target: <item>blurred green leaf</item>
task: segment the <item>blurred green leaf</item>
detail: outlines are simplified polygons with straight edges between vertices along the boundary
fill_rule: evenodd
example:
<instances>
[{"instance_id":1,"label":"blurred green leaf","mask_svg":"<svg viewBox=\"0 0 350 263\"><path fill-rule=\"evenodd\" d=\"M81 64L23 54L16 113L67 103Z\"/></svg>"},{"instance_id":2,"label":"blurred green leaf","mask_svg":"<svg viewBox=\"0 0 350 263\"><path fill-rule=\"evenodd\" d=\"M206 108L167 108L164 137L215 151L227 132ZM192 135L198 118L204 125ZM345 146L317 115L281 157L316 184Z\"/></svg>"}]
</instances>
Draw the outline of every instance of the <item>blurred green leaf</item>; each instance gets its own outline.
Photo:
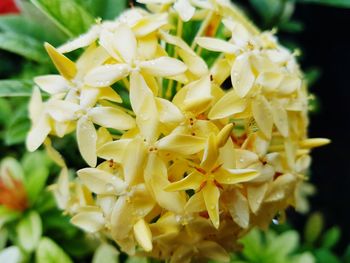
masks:
<instances>
[{"instance_id":1,"label":"blurred green leaf","mask_svg":"<svg viewBox=\"0 0 350 263\"><path fill-rule=\"evenodd\" d=\"M18 218L21 214L19 212L10 210L7 208L3 206L0 206L0 228L2 228L4 224L5 224Z\"/></svg>"},{"instance_id":2,"label":"blurred green leaf","mask_svg":"<svg viewBox=\"0 0 350 263\"><path fill-rule=\"evenodd\" d=\"M115 247L111 245L106 243L102 243L97 249L94 254L92 261L92 263L119 263L119 252Z\"/></svg>"},{"instance_id":3,"label":"blurred green leaf","mask_svg":"<svg viewBox=\"0 0 350 263\"><path fill-rule=\"evenodd\" d=\"M0 97L0 122L1 124L5 124L8 120L12 112L11 111L11 107L10 103L7 99L3 98Z\"/></svg>"},{"instance_id":4,"label":"blurred green leaf","mask_svg":"<svg viewBox=\"0 0 350 263\"><path fill-rule=\"evenodd\" d=\"M292 33L298 33L304 30L304 24L302 22L294 20L290 20L283 23L279 24L279 29L280 29L287 32Z\"/></svg>"},{"instance_id":5,"label":"blurred green leaf","mask_svg":"<svg viewBox=\"0 0 350 263\"><path fill-rule=\"evenodd\" d=\"M31 204L34 204L36 200L41 193L45 186L49 173L49 171L47 167L46 167L41 163L35 163L37 164L35 168L29 172L26 173L24 184L28 195L29 200Z\"/></svg>"},{"instance_id":6,"label":"blurred green leaf","mask_svg":"<svg viewBox=\"0 0 350 263\"><path fill-rule=\"evenodd\" d=\"M283 233L277 236L272 240L269 243L266 249L266 254L270 256L268 257L273 257L281 260L285 258L297 248L299 240L299 237L297 232L293 230L291 230Z\"/></svg>"},{"instance_id":7,"label":"blurred green leaf","mask_svg":"<svg viewBox=\"0 0 350 263\"><path fill-rule=\"evenodd\" d=\"M2 49L19 55L31 60L35 61L39 63L44 63L48 62L48 57L41 42L33 37L15 33L13 32L2 32L0 35L0 49Z\"/></svg>"},{"instance_id":8,"label":"blurred green leaf","mask_svg":"<svg viewBox=\"0 0 350 263\"><path fill-rule=\"evenodd\" d=\"M250 233L243 238L242 237L241 242L244 246L244 250L242 252L245 257L252 262L258 262L261 258L261 251L263 251L263 246L261 238L261 234L257 229L253 229Z\"/></svg>"},{"instance_id":9,"label":"blurred green leaf","mask_svg":"<svg viewBox=\"0 0 350 263\"><path fill-rule=\"evenodd\" d=\"M323 219L322 215L318 212L316 212L312 214L307 221L306 224L304 231L304 237L307 244L313 244L319 237L322 231L323 227Z\"/></svg>"},{"instance_id":10,"label":"blurred green leaf","mask_svg":"<svg viewBox=\"0 0 350 263\"><path fill-rule=\"evenodd\" d=\"M63 31L69 36L72 37L77 36L87 31L92 24L94 23L94 19L84 8L74 1L58 0L30 0L36 6L43 12Z\"/></svg>"},{"instance_id":11,"label":"blurred green leaf","mask_svg":"<svg viewBox=\"0 0 350 263\"><path fill-rule=\"evenodd\" d=\"M314 254L316 258L316 262L319 263L341 263L341 261L330 251L326 249L319 249L315 251Z\"/></svg>"},{"instance_id":12,"label":"blurred green leaf","mask_svg":"<svg viewBox=\"0 0 350 263\"><path fill-rule=\"evenodd\" d=\"M99 1L93 0L74 0L78 3L91 13L92 15L96 17L100 17L103 19L113 19L117 17L121 12L127 8L128 2L127 0L97 0Z\"/></svg>"},{"instance_id":13,"label":"blurred green leaf","mask_svg":"<svg viewBox=\"0 0 350 263\"><path fill-rule=\"evenodd\" d=\"M343 263L350 263L350 244L349 244L346 249L342 259L343 261Z\"/></svg>"},{"instance_id":14,"label":"blurred green leaf","mask_svg":"<svg viewBox=\"0 0 350 263\"><path fill-rule=\"evenodd\" d=\"M297 0L297 2L302 3L306 3L319 4L326 5L343 8L350 8L350 0Z\"/></svg>"},{"instance_id":15,"label":"blurred green leaf","mask_svg":"<svg viewBox=\"0 0 350 263\"><path fill-rule=\"evenodd\" d=\"M256 11L263 19L265 23L271 23L271 21L280 15L283 10L283 1L279 0L250 0L250 2L253 7Z\"/></svg>"},{"instance_id":16,"label":"blurred green leaf","mask_svg":"<svg viewBox=\"0 0 350 263\"><path fill-rule=\"evenodd\" d=\"M27 97L31 96L33 83L31 80L0 80L0 97Z\"/></svg>"},{"instance_id":17,"label":"blurred green leaf","mask_svg":"<svg viewBox=\"0 0 350 263\"><path fill-rule=\"evenodd\" d=\"M73 262L69 257L54 241L47 237L43 237L40 241L36 251L36 263L73 263Z\"/></svg>"},{"instance_id":18,"label":"blurred green leaf","mask_svg":"<svg viewBox=\"0 0 350 263\"><path fill-rule=\"evenodd\" d=\"M8 145L12 145L24 142L28 131L29 131L30 127L30 122L28 118L27 106L28 105L24 104L13 114L13 116L9 121L5 134L5 144Z\"/></svg>"},{"instance_id":19,"label":"blurred green leaf","mask_svg":"<svg viewBox=\"0 0 350 263\"><path fill-rule=\"evenodd\" d=\"M321 247L328 249L330 249L334 247L336 245L340 238L340 229L337 227L332 227L331 229L327 230L327 231L324 235L322 241Z\"/></svg>"},{"instance_id":20,"label":"blurred green leaf","mask_svg":"<svg viewBox=\"0 0 350 263\"><path fill-rule=\"evenodd\" d=\"M127 263L147 263L149 262L147 258L143 257L138 257L134 256L132 257L128 257L126 261L124 262Z\"/></svg>"},{"instance_id":21,"label":"blurred green leaf","mask_svg":"<svg viewBox=\"0 0 350 263\"><path fill-rule=\"evenodd\" d=\"M25 251L30 252L34 251L36 248L38 244L42 234L42 223L41 219L39 215L36 211L32 211L29 213L23 218L21 220L17 226L17 235L20 247L24 249Z\"/></svg>"}]
</instances>

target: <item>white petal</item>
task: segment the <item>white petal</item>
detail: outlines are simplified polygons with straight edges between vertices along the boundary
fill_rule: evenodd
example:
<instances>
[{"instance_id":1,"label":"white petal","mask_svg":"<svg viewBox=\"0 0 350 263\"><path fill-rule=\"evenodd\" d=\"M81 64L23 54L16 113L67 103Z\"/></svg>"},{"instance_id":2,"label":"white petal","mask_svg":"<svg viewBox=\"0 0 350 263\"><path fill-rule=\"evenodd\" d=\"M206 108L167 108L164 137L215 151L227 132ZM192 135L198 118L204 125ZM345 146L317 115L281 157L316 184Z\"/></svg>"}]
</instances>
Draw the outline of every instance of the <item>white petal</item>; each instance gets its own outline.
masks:
<instances>
[{"instance_id":1,"label":"white petal","mask_svg":"<svg viewBox=\"0 0 350 263\"><path fill-rule=\"evenodd\" d=\"M195 8L189 3L189 0L177 0L173 6L175 10L176 10L183 21L186 22L190 20L193 16L195 12Z\"/></svg>"},{"instance_id":2,"label":"white petal","mask_svg":"<svg viewBox=\"0 0 350 263\"><path fill-rule=\"evenodd\" d=\"M141 62L139 65L142 69L143 70L147 73L154 76L164 77L168 77L178 75L185 72L187 70L187 66L182 62L179 60L169 57L161 57L156 59L148 61Z\"/></svg>"},{"instance_id":3,"label":"white petal","mask_svg":"<svg viewBox=\"0 0 350 263\"><path fill-rule=\"evenodd\" d=\"M32 95L30 99L29 106L28 105L29 116L32 122L33 123L37 123L37 122L42 114L44 104L43 106L43 104L40 90L38 87L34 86Z\"/></svg>"},{"instance_id":4,"label":"white petal","mask_svg":"<svg viewBox=\"0 0 350 263\"><path fill-rule=\"evenodd\" d=\"M57 49L60 53L67 53L80 48L88 46L95 41L96 41L99 35L100 31L100 26L93 26L88 32L71 41L68 42L61 46Z\"/></svg>"},{"instance_id":5,"label":"white petal","mask_svg":"<svg viewBox=\"0 0 350 263\"><path fill-rule=\"evenodd\" d=\"M68 90L69 86L68 82L61 76L59 75L44 75L46 76L41 76L34 78L34 82L44 91L52 95L64 92Z\"/></svg>"},{"instance_id":6,"label":"white petal","mask_svg":"<svg viewBox=\"0 0 350 263\"><path fill-rule=\"evenodd\" d=\"M81 154L83 158L87 163L90 167L95 167L97 162L96 150L97 134L95 128L93 124L86 116L82 116L78 121L77 126L77 137L78 147Z\"/></svg>"},{"instance_id":7,"label":"white petal","mask_svg":"<svg viewBox=\"0 0 350 263\"><path fill-rule=\"evenodd\" d=\"M252 110L254 118L259 128L264 135L268 138L270 139L273 125L272 109L269 103L264 96L259 95L253 100L252 105Z\"/></svg>"},{"instance_id":8,"label":"white petal","mask_svg":"<svg viewBox=\"0 0 350 263\"><path fill-rule=\"evenodd\" d=\"M181 112L174 104L167 100L160 98L156 98L156 101L159 112L159 117L161 122L164 123L171 123L176 124L181 122L184 120L184 116Z\"/></svg>"},{"instance_id":9,"label":"white petal","mask_svg":"<svg viewBox=\"0 0 350 263\"><path fill-rule=\"evenodd\" d=\"M134 225L134 229L133 227L135 237L139 245L146 251L151 251L153 247L152 244L152 234L150 230L149 225L142 219L141 219Z\"/></svg>"},{"instance_id":10,"label":"white petal","mask_svg":"<svg viewBox=\"0 0 350 263\"><path fill-rule=\"evenodd\" d=\"M147 35L157 30L163 26L168 24L168 14L166 13L162 13L160 14L148 15L140 19L139 20L136 24L132 26L133 31L137 37L142 37Z\"/></svg>"},{"instance_id":11,"label":"white petal","mask_svg":"<svg viewBox=\"0 0 350 263\"><path fill-rule=\"evenodd\" d=\"M112 65L103 65L95 68L88 72L84 79L84 82L89 85L93 87L106 87L111 85L123 78L127 77L130 71L130 68L128 64L114 64Z\"/></svg>"},{"instance_id":12,"label":"white petal","mask_svg":"<svg viewBox=\"0 0 350 263\"><path fill-rule=\"evenodd\" d=\"M218 119L225 118L244 111L247 103L245 99L240 98L237 94L235 90L231 90L226 94L213 106L209 112L208 117L211 119Z\"/></svg>"},{"instance_id":13,"label":"white petal","mask_svg":"<svg viewBox=\"0 0 350 263\"><path fill-rule=\"evenodd\" d=\"M85 212L81 212L76 215L72 217L71 222L75 225L87 232L92 233L96 232L100 230L104 227L105 222L102 211L87 211Z\"/></svg>"},{"instance_id":14,"label":"white petal","mask_svg":"<svg viewBox=\"0 0 350 263\"><path fill-rule=\"evenodd\" d=\"M78 171L77 173L80 179L85 186L91 191L97 194L120 194L124 192L127 187L126 183L116 176L102 170L94 168L85 168Z\"/></svg>"},{"instance_id":15,"label":"white petal","mask_svg":"<svg viewBox=\"0 0 350 263\"><path fill-rule=\"evenodd\" d=\"M55 120L59 122L63 122L67 121L74 120L76 117L75 113L80 109L79 105L68 101L58 100L52 100L48 102L47 107L47 111L51 117Z\"/></svg>"},{"instance_id":16,"label":"white petal","mask_svg":"<svg viewBox=\"0 0 350 263\"><path fill-rule=\"evenodd\" d=\"M124 61L130 64L134 59L136 57L137 49L137 41L135 36L132 30L125 24L121 23L114 32L114 38L113 45L115 49L116 50L117 50L119 55L124 59Z\"/></svg>"},{"instance_id":17,"label":"white petal","mask_svg":"<svg viewBox=\"0 0 350 263\"><path fill-rule=\"evenodd\" d=\"M281 105L277 99L271 101L272 110L272 114L273 120L278 130L282 135L282 136L287 137L289 134L289 128L288 115L286 111L282 105Z\"/></svg>"},{"instance_id":18,"label":"white petal","mask_svg":"<svg viewBox=\"0 0 350 263\"><path fill-rule=\"evenodd\" d=\"M189 71L193 74L198 77L202 76L208 73L208 67L204 60L201 57L186 50L178 49L178 53L181 58L187 66Z\"/></svg>"},{"instance_id":19,"label":"white petal","mask_svg":"<svg viewBox=\"0 0 350 263\"><path fill-rule=\"evenodd\" d=\"M26 140L26 146L28 150L32 152L39 148L40 146L44 141L50 132L51 130L50 121L49 123L49 118L46 114L42 114L40 118L37 123L34 124L28 134Z\"/></svg>"},{"instance_id":20,"label":"white petal","mask_svg":"<svg viewBox=\"0 0 350 263\"><path fill-rule=\"evenodd\" d=\"M107 143L98 149L97 153L99 157L104 159L107 160L113 160L113 161L118 163L122 163L123 157L127 146L130 142L132 140L128 139L122 139L120 140L119 140Z\"/></svg>"},{"instance_id":21,"label":"white petal","mask_svg":"<svg viewBox=\"0 0 350 263\"><path fill-rule=\"evenodd\" d=\"M238 52L239 50L240 49L236 46L224 40L220 39L213 38L209 37L197 37L195 40L198 45L203 48L207 49L211 51L220 52L230 54L234 54Z\"/></svg>"},{"instance_id":22,"label":"white petal","mask_svg":"<svg viewBox=\"0 0 350 263\"><path fill-rule=\"evenodd\" d=\"M96 107L89 110L88 115L90 117L91 121L103 127L116 129L119 130L127 130L132 128L135 127L135 120L129 115L123 111L119 109L111 107Z\"/></svg>"},{"instance_id":23,"label":"white petal","mask_svg":"<svg viewBox=\"0 0 350 263\"><path fill-rule=\"evenodd\" d=\"M231 70L231 82L238 95L238 96L243 97L242 98L246 96L252 88L255 80L255 77L252 71L251 66L249 59L249 55L245 54L238 56L234 62L234 63Z\"/></svg>"}]
</instances>

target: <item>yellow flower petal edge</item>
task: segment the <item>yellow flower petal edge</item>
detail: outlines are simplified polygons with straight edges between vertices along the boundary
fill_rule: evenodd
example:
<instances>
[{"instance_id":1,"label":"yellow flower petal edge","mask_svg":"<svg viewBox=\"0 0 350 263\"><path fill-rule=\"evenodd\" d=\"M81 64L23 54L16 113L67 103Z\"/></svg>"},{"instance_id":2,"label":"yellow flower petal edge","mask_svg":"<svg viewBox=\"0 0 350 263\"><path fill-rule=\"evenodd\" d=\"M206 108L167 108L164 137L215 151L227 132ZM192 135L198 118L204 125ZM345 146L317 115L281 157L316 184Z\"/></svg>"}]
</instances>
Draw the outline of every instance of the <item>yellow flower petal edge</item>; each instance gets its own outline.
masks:
<instances>
[{"instance_id":1,"label":"yellow flower petal edge","mask_svg":"<svg viewBox=\"0 0 350 263\"><path fill-rule=\"evenodd\" d=\"M310 152L314 148L328 144L331 140L320 138L308 138L308 91L294 54L280 45L272 32L260 32L231 1L137 0L149 9L134 8L127 10L113 21L100 21L84 34L57 48L45 42L45 48L59 74L38 76L34 80L36 84L29 106L29 116L32 123L26 142L27 150L34 151L44 143L48 154L62 169L56 184L50 186L60 208L70 215L72 224L105 239L113 239L121 250L131 255L145 255L172 263L213 260L229 262L229 253L239 248L238 237L244 236L251 228L268 226L276 214L291 206L304 210L308 207L304 192L306 175L311 162ZM70 179L64 158L51 144L52 137L63 137L74 132L81 157L90 166L78 170L76 178ZM192 19L201 23L191 44L183 39L183 27ZM219 53L217 58L210 66L202 55L204 50ZM75 62L64 54L78 49L85 49ZM226 27L227 40L218 37L217 28ZM41 90L49 94L48 100L41 97Z\"/></svg>"}]
</instances>

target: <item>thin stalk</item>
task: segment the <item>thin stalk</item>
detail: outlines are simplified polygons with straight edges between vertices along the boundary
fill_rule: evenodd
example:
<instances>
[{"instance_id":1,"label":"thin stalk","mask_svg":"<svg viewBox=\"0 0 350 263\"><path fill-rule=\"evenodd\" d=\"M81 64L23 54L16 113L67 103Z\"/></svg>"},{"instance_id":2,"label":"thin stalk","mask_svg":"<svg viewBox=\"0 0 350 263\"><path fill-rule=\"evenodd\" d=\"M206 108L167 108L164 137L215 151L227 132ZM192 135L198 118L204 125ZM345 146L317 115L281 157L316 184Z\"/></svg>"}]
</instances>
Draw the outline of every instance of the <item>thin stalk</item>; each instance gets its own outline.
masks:
<instances>
[{"instance_id":1,"label":"thin stalk","mask_svg":"<svg viewBox=\"0 0 350 263\"><path fill-rule=\"evenodd\" d=\"M210 23L213 16L213 13L212 10L202 23L198 31L197 32L196 36L195 36L191 45L191 48L194 50L196 46L196 38L202 36L205 31Z\"/></svg>"}]
</instances>

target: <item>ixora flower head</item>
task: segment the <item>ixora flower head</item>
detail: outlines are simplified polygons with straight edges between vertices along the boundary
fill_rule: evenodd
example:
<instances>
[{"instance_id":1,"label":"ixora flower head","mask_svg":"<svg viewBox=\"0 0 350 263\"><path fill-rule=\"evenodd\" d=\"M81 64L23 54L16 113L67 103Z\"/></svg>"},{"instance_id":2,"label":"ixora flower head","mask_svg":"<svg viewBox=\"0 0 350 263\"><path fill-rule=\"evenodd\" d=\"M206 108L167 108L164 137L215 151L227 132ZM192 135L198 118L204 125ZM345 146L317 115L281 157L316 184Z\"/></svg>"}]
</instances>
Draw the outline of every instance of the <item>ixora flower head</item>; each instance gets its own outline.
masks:
<instances>
[{"instance_id":1,"label":"ixora flower head","mask_svg":"<svg viewBox=\"0 0 350 263\"><path fill-rule=\"evenodd\" d=\"M290 205L298 207L298 203L303 201L299 189L306 177L306 172L310 164L310 149L328 143L327 139L308 139L307 134L308 94L306 84L293 54L279 45L272 32L260 32L232 5L225 1L162 1L144 0L150 11L134 8L127 11L114 21L99 22L87 33L58 48L45 44L46 50L60 74L35 77L36 85L51 96L44 102L38 88L34 89L29 109L32 126L27 138L27 148L33 152L43 143L54 160L63 167L59 180L52 188L60 207L72 215L72 223L91 233L100 232L114 240L122 250L130 254L142 254L172 262L190 262L193 257L229 261L228 252L240 249L236 241L254 227L267 227L275 216ZM75 131L80 152L89 167L77 171L78 177L74 182L69 182L68 171L62 158L52 147L48 136L62 137ZM81 55L75 63L64 54L77 49L84 49ZM190 13L177 13L188 5ZM190 35L196 29L196 37Z\"/></svg>"}]
</instances>

